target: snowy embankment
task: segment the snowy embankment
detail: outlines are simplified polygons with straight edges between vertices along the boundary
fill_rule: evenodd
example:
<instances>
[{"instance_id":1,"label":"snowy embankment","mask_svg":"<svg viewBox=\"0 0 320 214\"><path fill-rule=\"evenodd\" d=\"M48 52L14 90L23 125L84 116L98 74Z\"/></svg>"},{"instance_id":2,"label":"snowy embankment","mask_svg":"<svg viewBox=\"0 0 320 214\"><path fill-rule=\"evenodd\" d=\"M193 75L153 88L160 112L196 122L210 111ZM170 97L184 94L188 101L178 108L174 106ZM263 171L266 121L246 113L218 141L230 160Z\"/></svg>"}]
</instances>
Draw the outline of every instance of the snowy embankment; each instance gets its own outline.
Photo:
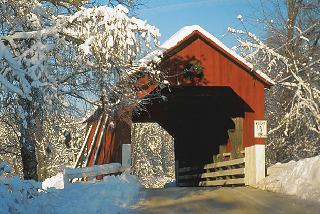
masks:
<instances>
[{"instance_id":1,"label":"snowy embankment","mask_svg":"<svg viewBox=\"0 0 320 214\"><path fill-rule=\"evenodd\" d=\"M58 174L50 178L48 178L42 182L42 189L47 190L48 188L63 189L64 189L63 177L63 173L58 173Z\"/></svg>"},{"instance_id":2,"label":"snowy embankment","mask_svg":"<svg viewBox=\"0 0 320 214\"><path fill-rule=\"evenodd\" d=\"M291 195L295 195L301 198L315 200L320 202L320 156L304 159L296 162L292 161L282 164L278 163L268 168L268 173L270 175L258 183L257 187L261 189Z\"/></svg>"},{"instance_id":3,"label":"snowy embankment","mask_svg":"<svg viewBox=\"0 0 320 214\"><path fill-rule=\"evenodd\" d=\"M49 188L52 187L63 188L62 181L62 176L59 174L53 178L46 180L42 186L45 190L39 190L41 187L41 183L21 180L17 177L5 176L0 174L0 213L42 214L61 214L78 213L76 214L88 213L130 213L129 206L135 203L140 197L140 190L141 186L135 176L128 175L124 174L120 176L108 176L102 181L94 183L75 183L63 189Z\"/></svg>"}]
</instances>

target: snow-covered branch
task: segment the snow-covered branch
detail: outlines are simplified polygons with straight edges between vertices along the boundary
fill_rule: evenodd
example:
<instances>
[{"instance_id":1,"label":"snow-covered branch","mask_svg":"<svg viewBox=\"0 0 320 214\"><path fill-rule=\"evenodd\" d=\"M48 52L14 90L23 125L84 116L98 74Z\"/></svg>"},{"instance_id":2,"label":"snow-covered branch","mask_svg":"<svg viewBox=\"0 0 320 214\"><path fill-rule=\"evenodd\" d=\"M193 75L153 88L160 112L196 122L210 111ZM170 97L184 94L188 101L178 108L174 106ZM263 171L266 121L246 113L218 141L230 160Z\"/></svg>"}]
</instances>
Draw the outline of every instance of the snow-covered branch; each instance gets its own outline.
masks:
<instances>
[{"instance_id":1,"label":"snow-covered branch","mask_svg":"<svg viewBox=\"0 0 320 214\"><path fill-rule=\"evenodd\" d=\"M11 97L10 102L15 104L13 111L20 133L21 154L24 164L30 167L23 172L34 171L25 177L35 179L37 160L35 153L36 150L43 154L54 149L46 136L53 136L52 127L46 125L53 117L61 118L80 114L96 105L103 106L106 110L111 111L121 104L132 105L139 105L140 99L137 95L138 89L136 83L137 75L149 75L156 80L159 74L153 71L155 67L139 63L139 59L152 47L158 44L159 30L145 21L130 16L127 8L122 5L114 7L103 6L78 8L77 12L68 14L56 13L54 8L50 8L50 4L45 1L31 0L16 1L12 0L0 0L0 19L2 23L0 31L0 84L1 92L0 97ZM53 126L60 126L51 122ZM0 99L0 104L5 101ZM53 160L58 161L57 156Z\"/></svg>"},{"instance_id":2,"label":"snow-covered branch","mask_svg":"<svg viewBox=\"0 0 320 214\"><path fill-rule=\"evenodd\" d=\"M295 155L291 154L287 156L302 157L306 157L304 153L307 150L297 149L306 146L300 145L305 143L316 146L319 141L320 135L320 87L319 83L320 71L320 58L317 30L319 23L319 19L306 26L292 26L293 31L293 35L287 38L289 33L281 34L282 30L270 29L269 37L263 40L259 39L256 35L246 30L229 28L228 31L236 37L238 44L235 48L244 58L254 65L254 69L262 71L274 80L275 84L267 93L267 118L270 124L269 134L270 138L267 148L276 148L273 152L281 148L290 148L296 151ZM315 148L311 154L317 154L320 150ZM281 40L273 38L286 38ZM289 28L284 27L286 31Z\"/></svg>"}]
</instances>

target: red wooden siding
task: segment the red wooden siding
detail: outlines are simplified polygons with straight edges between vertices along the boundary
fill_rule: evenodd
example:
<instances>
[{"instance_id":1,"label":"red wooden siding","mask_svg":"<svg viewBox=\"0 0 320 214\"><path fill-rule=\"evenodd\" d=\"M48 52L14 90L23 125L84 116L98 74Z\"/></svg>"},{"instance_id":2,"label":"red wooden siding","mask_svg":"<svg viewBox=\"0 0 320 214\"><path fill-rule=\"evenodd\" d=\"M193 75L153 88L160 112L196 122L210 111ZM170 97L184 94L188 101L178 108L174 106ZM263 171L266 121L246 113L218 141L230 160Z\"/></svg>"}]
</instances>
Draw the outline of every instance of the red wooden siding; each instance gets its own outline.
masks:
<instances>
[{"instance_id":1,"label":"red wooden siding","mask_svg":"<svg viewBox=\"0 0 320 214\"><path fill-rule=\"evenodd\" d=\"M131 114L129 108L124 107L116 113L114 117L109 116L105 113L97 111L94 118L87 123L87 127L92 126L88 139L86 143L88 153L86 159L86 166L89 166L103 164L117 162L121 162L122 144L129 144L131 139L130 134L131 123L127 121L131 121ZM107 118L107 121L104 120Z\"/></svg>"},{"instance_id":2,"label":"red wooden siding","mask_svg":"<svg viewBox=\"0 0 320 214\"><path fill-rule=\"evenodd\" d=\"M188 45L183 45L176 47L180 50L164 60L162 68L170 75L173 75L181 73L186 64L193 59L199 61L204 70L204 77L202 81L199 85L206 86L228 86L239 96L253 109L254 113L245 112L244 129L244 145L245 147L256 144L264 144L264 139L255 139L253 133L253 121L256 120L264 119L264 88L269 86L261 80L260 77L255 77L252 71L248 71L248 67L240 63L230 56L223 52L212 43L205 40L205 38L197 36L198 37L190 37L189 40L184 42ZM190 81L185 80L181 74L179 78L175 77L169 79L170 85L182 85L186 86L191 85ZM170 51L175 53L175 49L171 49L167 54L170 55Z\"/></svg>"},{"instance_id":3,"label":"red wooden siding","mask_svg":"<svg viewBox=\"0 0 320 214\"><path fill-rule=\"evenodd\" d=\"M163 73L169 76L169 82L174 92L170 94L169 102L158 104L151 104L147 107L150 112L149 116L142 116L136 121L145 122L157 122L166 128L169 133L176 133L175 149L179 150L178 158L201 159L201 155L211 158L212 152L216 152L219 145L211 145L215 138L227 144L227 151L231 150L230 140L223 134L218 134L226 131L227 127L221 127L220 123L226 125L230 119L230 115L243 116L243 142L245 147L257 144L264 144L264 139L255 139L253 125L255 120L264 119L264 89L270 87L271 83L257 74L246 64L223 49L199 32L195 31L175 46L165 52L160 67ZM93 126L87 142L87 149L93 148L88 155L88 165L121 162L121 154L122 144L130 144L131 137L132 110L124 106L112 117L108 118L107 124L104 129L102 124L98 126L98 117L87 125ZM200 82L188 80L182 74L186 66L195 60L200 62L204 76ZM137 81L136 86L142 90L137 93L138 97L144 97L151 93L159 86L155 83L151 83L149 76L144 76ZM219 102L224 106L223 115L219 115L219 106L214 103ZM100 149L97 140L101 136L102 142ZM213 126L216 132L211 135ZM98 128L97 134L94 139L94 134ZM196 126L191 121L197 121ZM232 115L229 111L234 111ZM200 153L195 156L196 152Z\"/></svg>"}]
</instances>

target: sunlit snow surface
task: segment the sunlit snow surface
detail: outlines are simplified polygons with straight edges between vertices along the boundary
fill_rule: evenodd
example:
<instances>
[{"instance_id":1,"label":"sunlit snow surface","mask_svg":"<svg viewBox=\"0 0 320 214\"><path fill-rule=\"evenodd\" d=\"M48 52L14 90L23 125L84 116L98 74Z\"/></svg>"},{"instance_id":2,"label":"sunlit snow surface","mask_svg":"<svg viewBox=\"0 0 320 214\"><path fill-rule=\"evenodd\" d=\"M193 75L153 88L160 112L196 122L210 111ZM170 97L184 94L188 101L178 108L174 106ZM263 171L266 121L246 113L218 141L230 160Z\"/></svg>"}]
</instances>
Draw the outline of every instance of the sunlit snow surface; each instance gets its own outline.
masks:
<instances>
[{"instance_id":1,"label":"sunlit snow surface","mask_svg":"<svg viewBox=\"0 0 320 214\"><path fill-rule=\"evenodd\" d=\"M102 182L88 183L75 183L66 187L65 189L61 189L49 188L45 191L39 192L31 186L39 187L40 183L35 182L23 181L16 177L0 177L0 214L9 213L36 214L71 214L75 213L79 214L86 213L93 213L97 214L102 213L130 213L129 206L135 203L140 197L139 195L141 186L135 176L134 176L124 174L120 176L107 176ZM59 175L51 179L52 184L57 185L61 180ZM46 185L49 185L48 180Z\"/></svg>"},{"instance_id":2,"label":"sunlit snow surface","mask_svg":"<svg viewBox=\"0 0 320 214\"><path fill-rule=\"evenodd\" d=\"M258 183L257 187L263 190L265 190L287 194L291 195L295 195L301 198L305 199L309 199L316 200L320 202L320 156L304 159L296 162L292 161L288 163L282 164L279 163L271 167L279 168L280 170L275 171Z\"/></svg>"},{"instance_id":3,"label":"sunlit snow surface","mask_svg":"<svg viewBox=\"0 0 320 214\"><path fill-rule=\"evenodd\" d=\"M131 211L129 207L137 202L141 195L141 186L135 176L124 174L120 176L107 176L103 181L97 182L75 183L70 185L63 189L49 188L52 186L61 187L62 175L58 175L46 181L47 190L38 191L42 184L38 182L20 180L18 177L12 177L4 174L0 176L0 214L8 213L35 214L67 214L75 213L79 214L86 213L130 213ZM294 161L284 164L277 164L276 167L281 169L275 171L256 186L261 189L297 196L304 199L310 199L320 201L320 155L295 162Z\"/></svg>"},{"instance_id":4,"label":"sunlit snow surface","mask_svg":"<svg viewBox=\"0 0 320 214\"><path fill-rule=\"evenodd\" d=\"M63 174L61 173L59 173L54 176L50 178L48 178L42 182L42 189L46 189L45 190L49 188L62 189L64 188L63 178Z\"/></svg>"}]
</instances>

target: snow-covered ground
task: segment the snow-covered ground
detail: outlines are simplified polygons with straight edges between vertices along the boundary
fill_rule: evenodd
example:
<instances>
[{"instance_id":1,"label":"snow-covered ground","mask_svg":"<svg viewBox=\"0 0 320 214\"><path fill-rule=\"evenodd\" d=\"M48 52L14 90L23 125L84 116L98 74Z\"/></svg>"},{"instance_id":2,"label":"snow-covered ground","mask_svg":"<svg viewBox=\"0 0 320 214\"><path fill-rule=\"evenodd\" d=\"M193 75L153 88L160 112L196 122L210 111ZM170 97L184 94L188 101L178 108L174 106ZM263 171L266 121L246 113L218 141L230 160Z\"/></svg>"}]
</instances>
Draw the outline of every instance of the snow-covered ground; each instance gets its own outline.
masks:
<instances>
[{"instance_id":1,"label":"snow-covered ground","mask_svg":"<svg viewBox=\"0 0 320 214\"><path fill-rule=\"evenodd\" d=\"M42 185L45 190L37 190L41 188L41 183L21 180L17 177L0 175L0 214L10 213L17 214L69 214L73 213L82 214L94 213L97 214L102 213L106 214L123 213L130 213L129 206L135 203L140 197L140 190L141 186L135 176L124 174L120 176L107 176L102 182L88 183L75 183L63 189L57 189L51 187L63 188L62 181L62 177L59 173L58 175L45 181Z\"/></svg>"},{"instance_id":2,"label":"snow-covered ground","mask_svg":"<svg viewBox=\"0 0 320 214\"><path fill-rule=\"evenodd\" d=\"M124 174L120 176L107 176L103 181L97 182L75 183L64 188L62 174L59 174L41 183L32 181L26 181L14 176L10 176L10 168L5 164L0 164L0 214L12 213L17 214L61 214L75 213L79 214L86 213L112 213L131 213L130 206L136 203L141 197L141 185L135 176ZM320 155L295 162L293 161L283 164L277 164L268 169L270 174L256 186L260 189L297 196L304 199L312 199L320 202Z\"/></svg>"},{"instance_id":3,"label":"snow-covered ground","mask_svg":"<svg viewBox=\"0 0 320 214\"><path fill-rule=\"evenodd\" d=\"M278 163L272 166L268 169L270 175L258 183L257 187L261 189L291 195L295 195L301 198L315 200L320 202L320 155L315 157L309 158L298 161L297 162L293 161L284 164Z\"/></svg>"}]
</instances>

